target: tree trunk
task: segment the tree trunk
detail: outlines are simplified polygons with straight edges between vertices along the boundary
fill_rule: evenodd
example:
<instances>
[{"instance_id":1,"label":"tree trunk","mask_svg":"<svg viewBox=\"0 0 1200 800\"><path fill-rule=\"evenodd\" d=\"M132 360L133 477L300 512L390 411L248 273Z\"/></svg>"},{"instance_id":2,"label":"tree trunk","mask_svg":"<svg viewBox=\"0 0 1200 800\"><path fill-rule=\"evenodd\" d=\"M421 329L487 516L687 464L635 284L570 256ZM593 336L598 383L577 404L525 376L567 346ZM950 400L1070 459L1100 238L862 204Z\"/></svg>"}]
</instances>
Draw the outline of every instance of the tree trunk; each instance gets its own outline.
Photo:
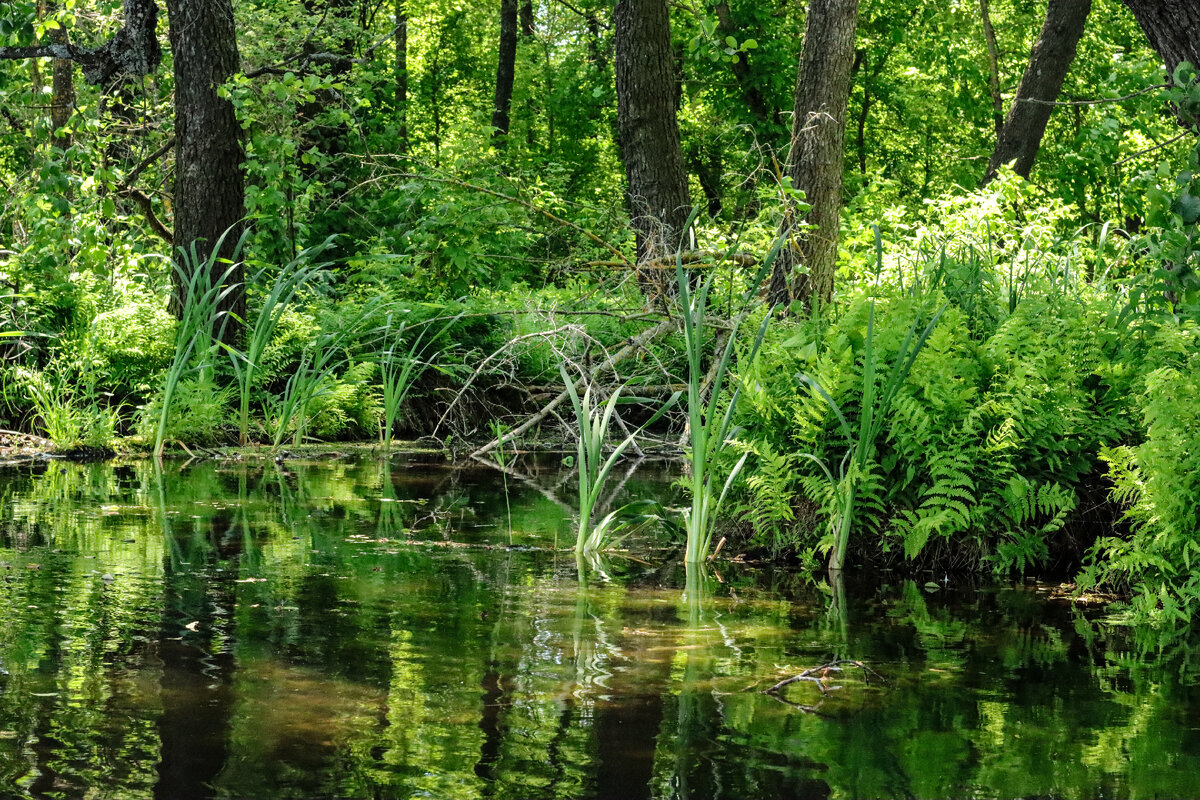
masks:
<instances>
[{"instance_id":1,"label":"tree trunk","mask_svg":"<svg viewBox=\"0 0 1200 800\"><path fill-rule=\"evenodd\" d=\"M799 300L809 303L814 295L823 303L830 302L833 292L840 216L845 125L855 51L858 0L810 0L797 78L788 173L794 188L802 191L811 208L804 220L814 228L793 239L776 260L768 298L773 305ZM796 224L795 210L789 207L783 224L786 231ZM799 264L807 265L807 274L793 274Z\"/></svg>"},{"instance_id":2,"label":"tree trunk","mask_svg":"<svg viewBox=\"0 0 1200 800\"><path fill-rule=\"evenodd\" d=\"M616 84L618 99L618 131L627 179L627 197L637 244L638 263L677 251L690 213L690 203L677 123L675 75L666 0L618 0L614 13Z\"/></svg>"},{"instance_id":3,"label":"tree trunk","mask_svg":"<svg viewBox=\"0 0 1200 800\"><path fill-rule=\"evenodd\" d=\"M231 102L218 96L219 87L240 68L231 0L167 0L175 76L176 179L174 197L174 247L188 253L194 245L200 264L209 257L220 240L219 259L231 259L244 225L244 153L240 137L241 130ZM221 309L245 319L244 269L237 264L226 281L237 288L227 294ZM176 313L182 312L181 284L176 280L172 306ZM239 326L231 322L226 329L225 341L236 341L240 336ZM214 261L212 280L219 278L231 264Z\"/></svg>"},{"instance_id":4,"label":"tree trunk","mask_svg":"<svg viewBox=\"0 0 1200 800\"><path fill-rule=\"evenodd\" d=\"M534 10L532 0L526 0L521 4L520 11L520 21L521 35L524 37L529 37L533 35L535 31L535 23Z\"/></svg>"},{"instance_id":5,"label":"tree trunk","mask_svg":"<svg viewBox=\"0 0 1200 800\"><path fill-rule=\"evenodd\" d=\"M74 63L71 59L57 58L52 61L52 90L50 110L50 116L52 128L51 140L55 146L65 149L70 147L72 138L69 133L60 133L68 124L72 114L75 102L74 75ZM69 44L67 31L62 26L46 31L46 38L53 44L65 46ZM40 15L44 20L54 15L58 5L52 0L46 0L41 4Z\"/></svg>"},{"instance_id":6,"label":"tree trunk","mask_svg":"<svg viewBox=\"0 0 1200 800\"><path fill-rule=\"evenodd\" d=\"M502 145L507 136L510 126L510 117L515 71L515 64L518 34L518 11L517 0L500 0L500 24L499 53L494 105L492 116L493 141L498 145Z\"/></svg>"},{"instance_id":7,"label":"tree trunk","mask_svg":"<svg viewBox=\"0 0 1200 800\"><path fill-rule=\"evenodd\" d=\"M1073 60L1091 8L1091 0L1050 0L1042 30L1032 49L1030 60L1000 133L983 180L984 185L992 181L1002 165L1014 162L1014 171L1025 178L1029 177L1055 101L1059 94Z\"/></svg>"},{"instance_id":8,"label":"tree trunk","mask_svg":"<svg viewBox=\"0 0 1200 800\"><path fill-rule=\"evenodd\" d=\"M988 62L988 75L989 91L992 99L994 124L998 140L1002 132L1004 123L1003 105L999 82L999 57L995 34L991 21L988 0L979 0L981 16L985 39Z\"/></svg>"},{"instance_id":9,"label":"tree trunk","mask_svg":"<svg viewBox=\"0 0 1200 800\"><path fill-rule=\"evenodd\" d=\"M743 53L736 62L731 62L731 69L737 81L749 109L754 116L762 122L779 122L781 111L770 103L755 79L748 57ZM732 35L736 37L743 32L742 27L733 19L733 15L727 0L722 0L712 8L717 17L718 29L722 37Z\"/></svg>"},{"instance_id":10,"label":"tree trunk","mask_svg":"<svg viewBox=\"0 0 1200 800\"><path fill-rule=\"evenodd\" d=\"M408 17L406 0L395 0L395 66L396 104L399 122L399 155L407 155L408 147L407 106L408 102L408 68L407 61Z\"/></svg>"},{"instance_id":11,"label":"tree trunk","mask_svg":"<svg viewBox=\"0 0 1200 800\"><path fill-rule=\"evenodd\" d=\"M1179 63L1188 62L1200 70L1200 6L1193 0L1123 0L1124 5L1129 8L1148 39L1150 44L1164 62L1168 75L1173 75ZM1198 120L1189 114L1180 114L1180 123L1194 129L1198 127Z\"/></svg>"}]
</instances>

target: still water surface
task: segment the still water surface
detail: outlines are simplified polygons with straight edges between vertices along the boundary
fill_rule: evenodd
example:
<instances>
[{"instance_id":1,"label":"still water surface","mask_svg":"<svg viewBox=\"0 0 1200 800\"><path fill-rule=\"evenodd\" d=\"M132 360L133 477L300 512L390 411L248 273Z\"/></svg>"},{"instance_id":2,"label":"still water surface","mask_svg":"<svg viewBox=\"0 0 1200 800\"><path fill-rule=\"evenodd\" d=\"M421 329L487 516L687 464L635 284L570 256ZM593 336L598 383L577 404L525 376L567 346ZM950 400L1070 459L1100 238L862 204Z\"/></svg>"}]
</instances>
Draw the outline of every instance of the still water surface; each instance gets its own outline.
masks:
<instances>
[{"instance_id":1,"label":"still water surface","mask_svg":"<svg viewBox=\"0 0 1200 800\"><path fill-rule=\"evenodd\" d=\"M1027 584L973 585L949 577L938 589L896 575L872 575L846 586L844 604L799 575L726 563L687 579L674 552L651 539L628 542L631 553L580 566L569 551L571 474L555 465L524 463L510 475L409 456L386 462L201 463L184 466L43 464L0 472L0 797L129 798L681 798L1200 797L1200 692L1186 649L1171 658L1138 656L1130 633L1107 631L1088 613ZM856 669L827 677L828 693L809 681L793 684L779 698L760 691L780 679L837 657L864 660L879 678ZM621 490L630 497L672 494L662 470L642 469Z\"/></svg>"}]
</instances>

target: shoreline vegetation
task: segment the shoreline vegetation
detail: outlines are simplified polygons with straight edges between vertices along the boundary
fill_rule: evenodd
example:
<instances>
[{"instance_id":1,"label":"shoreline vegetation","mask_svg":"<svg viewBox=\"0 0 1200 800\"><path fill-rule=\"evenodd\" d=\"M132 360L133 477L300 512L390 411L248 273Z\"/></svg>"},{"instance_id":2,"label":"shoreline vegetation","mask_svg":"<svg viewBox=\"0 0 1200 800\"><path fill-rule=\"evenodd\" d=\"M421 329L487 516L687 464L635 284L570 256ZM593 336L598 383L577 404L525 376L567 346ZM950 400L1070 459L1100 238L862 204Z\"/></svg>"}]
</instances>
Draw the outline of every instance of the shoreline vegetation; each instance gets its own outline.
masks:
<instances>
[{"instance_id":1,"label":"shoreline vegetation","mask_svg":"<svg viewBox=\"0 0 1200 800\"><path fill-rule=\"evenodd\" d=\"M860 11L857 0L792 5L778 15L741 1L694 7L635 0L604 6L505 2L499 26L490 0L378 7L178 0L160 24L156 0L126 0L96 8L19 0L0 25L0 413L10 462L55 452L93 459L118 450L194 458L348 452L353 441L384 455L411 440L453 462L485 461L513 478L515 454L549 445L565 449L576 477L563 487L581 555L612 547L639 525L660 525L680 538L689 566L733 549L817 573L890 566L1011 576L1064 574L1083 591L1123 594L1125 619L1183 632L1200 612L1200 77L1196 15L1185 5L1103 0L1082 4L912 4ZM630 464L650 453L684 461L684 507L665 509L652 496L610 511L605 498Z\"/></svg>"}]
</instances>

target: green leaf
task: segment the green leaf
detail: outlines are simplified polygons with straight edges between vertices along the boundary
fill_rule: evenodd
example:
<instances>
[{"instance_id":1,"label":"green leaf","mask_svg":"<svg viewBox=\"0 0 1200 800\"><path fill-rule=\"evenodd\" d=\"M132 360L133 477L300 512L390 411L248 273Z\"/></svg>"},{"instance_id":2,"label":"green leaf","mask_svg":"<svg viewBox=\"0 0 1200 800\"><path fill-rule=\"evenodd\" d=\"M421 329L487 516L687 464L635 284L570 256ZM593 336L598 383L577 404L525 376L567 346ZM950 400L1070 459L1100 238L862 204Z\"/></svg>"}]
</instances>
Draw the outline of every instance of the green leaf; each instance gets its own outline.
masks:
<instances>
[{"instance_id":1,"label":"green leaf","mask_svg":"<svg viewBox=\"0 0 1200 800\"><path fill-rule=\"evenodd\" d=\"M750 50L755 49L759 46L755 39L751 38L746 40L742 45L743 50Z\"/></svg>"},{"instance_id":2,"label":"green leaf","mask_svg":"<svg viewBox=\"0 0 1200 800\"><path fill-rule=\"evenodd\" d=\"M1185 193L1178 197L1174 205L1174 209L1179 215L1185 225L1194 225L1200 218L1200 198L1189 193Z\"/></svg>"},{"instance_id":3,"label":"green leaf","mask_svg":"<svg viewBox=\"0 0 1200 800\"><path fill-rule=\"evenodd\" d=\"M724 41L727 46L731 48L737 49L738 44L736 38L732 36L727 36Z\"/></svg>"}]
</instances>

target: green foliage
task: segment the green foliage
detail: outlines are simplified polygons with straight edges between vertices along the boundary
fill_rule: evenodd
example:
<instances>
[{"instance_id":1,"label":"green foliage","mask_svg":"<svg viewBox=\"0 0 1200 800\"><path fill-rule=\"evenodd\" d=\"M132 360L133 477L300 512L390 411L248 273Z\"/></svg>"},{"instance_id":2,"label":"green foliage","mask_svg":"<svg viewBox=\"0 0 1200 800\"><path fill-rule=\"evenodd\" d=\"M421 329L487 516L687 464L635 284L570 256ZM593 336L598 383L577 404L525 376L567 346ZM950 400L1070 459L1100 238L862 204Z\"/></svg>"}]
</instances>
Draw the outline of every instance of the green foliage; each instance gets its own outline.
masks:
<instances>
[{"instance_id":1,"label":"green foliage","mask_svg":"<svg viewBox=\"0 0 1200 800\"><path fill-rule=\"evenodd\" d=\"M200 369L183 372L171 394L169 413L164 414L163 401L165 393L159 392L142 409L137 429L139 435L153 442L160 434L159 428L165 418L165 425L161 430L162 441L181 441L188 444L208 445L223 442L231 429L232 402L236 395L232 388L218 385L213 369Z\"/></svg>"},{"instance_id":2,"label":"green foliage","mask_svg":"<svg viewBox=\"0 0 1200 800\"><path fill-rule=\"evenodd\" d=\"M84 351L96 374L103 376L108 389L119 396L147 396L161 372L170 362L176 321L167 311L162 299L144 292L138 292L116 308L98 314L88 327Z\"/></svg>"},{"instance_id":3,"label":"green foliage","mask_svg":"<svg viewBox=\"0 0 1200 800\"><path fill-rule=\"evenodd\" d=\"M14 376L15 387L5 387L6 394L12 389L28 397L32 404L38 426L58 450L70 450L77 447L110 448L115 438L117 421L117 410L103 403L95 385L95 375L86 371L80 372L61 362L52 362L44 372L17 367Z\"/></svg>"},{"instance_id":4,"label":"green foliage","mask_svg":"<svg viewBox=\"0 0 1200 800\"><path fill-rule=\"evenodd\" d=\"M682 260L677 258L675 286L679 301L679 313L683 323L687 361L687 411L689 443L685 454L690 466L689 485L691 505L684 512L683 522L686 533L685 564L696 565L708 556L719 511L729 491L749 456L746 452L729 470L719 491L716 486L718 464L737 432L733 422L742 386L740 380L722 406L722 392L732 366L740 327L746 318L745 311L731 321L723 349L718 345L711 357L715 360L708 372L704 368L704 360L709 355L706 331L712 275L703 279L693 295L691 288L691 278L683 268ZM781 237L775 244L742 302L743 309L749 307L749 299L773 263L784 243ZM753 343L740 359L744 363L753 363L761 345L772 317L772 310L765 313Z\"/></svg>"},{"instance_id":5,"label":"green foliage","mask_svg":"<svg viewBox=\"0 0 1200 800\"><path fill-rule=\"evenodd\" d=\"M1101 538L1092 552L1092 563L1084 575L1084 586L1106 583L1132 591L1130 610L1136 618L1154 621L1168 627L1188 626L1200 608L1200 571L1193 566L1193 558L1200 562L1200 400L1200 332L1193 324L1176 330L1164 329L1155 342L1166 363L1146 375L1144 391L1139 399L1146 435L1140 444L1107 448L1102 454L1109 467L1114 500L1127 506L1128 535Z\"/></svg>"},{"instance_id":6,"label":"green foliage","mask_svg":"<svg viewBox=\"0 0 1200 800\"><path fill-rule=\"evenodd\" d=\"M1084 282L1079 264L1097 264L1099 251L1080 249L1078 240L1042 243L1050 232L1031 222L1024 241L976 236L992 227L973 204L964 204L943 225L966 239L936 238L931 230L917 231L910 244L885 257L881 283L851 292L831 316L779 325L748 376L738 420L750 459L741 505L752 536L763 546L803 552L833 545L851 502L861 556L939 557L953 563L990 562L997 571L1024 571L1045 562L1078 507L1078 494L1096 483L1100 448L1127 440L1137 429L1134 398L1137 366L1149 347L1126 335L1137 316L1105 284ZM780 501L798 495L819 507L836 535L824 538L807 517L795 519L797 504ZM897 372L890 403L865 404L870 385L877 398L887 397L887 371L874 365L908 365ZM939 305L946 309L915 355L911 348ZM799 373L808 381L788 380Z\"/></svg>"}]
</instances>

